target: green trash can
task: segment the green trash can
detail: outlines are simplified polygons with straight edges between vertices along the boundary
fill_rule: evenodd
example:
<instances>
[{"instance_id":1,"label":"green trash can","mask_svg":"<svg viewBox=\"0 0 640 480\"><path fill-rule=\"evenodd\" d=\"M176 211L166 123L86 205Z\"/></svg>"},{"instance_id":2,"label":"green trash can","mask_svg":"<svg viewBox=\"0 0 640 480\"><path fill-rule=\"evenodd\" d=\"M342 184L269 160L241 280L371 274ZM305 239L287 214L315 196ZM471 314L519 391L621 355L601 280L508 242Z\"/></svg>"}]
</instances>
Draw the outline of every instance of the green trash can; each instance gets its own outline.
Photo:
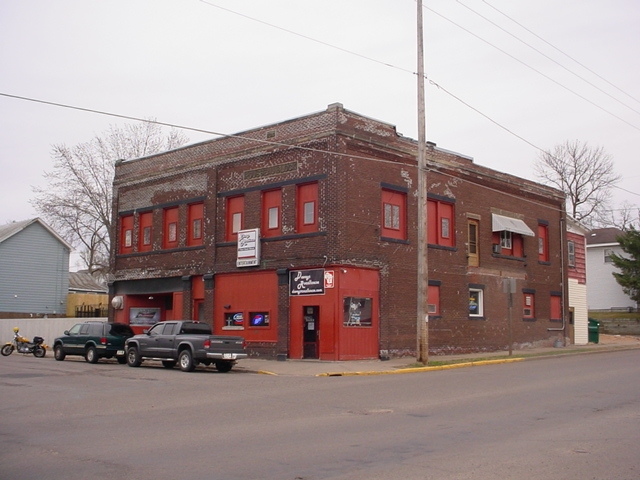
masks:
<instances>
[{"instance_id":1,"label":"green trash can","mask_svg":"<svg viewBox=\"0 0 640 480\"><path fill-rule=\"evenodd\" d=\"M592 318L588 318L588 339L589 343L594 343L599 344L599 332L600 322Z\"/></svg>"}]
</instances>

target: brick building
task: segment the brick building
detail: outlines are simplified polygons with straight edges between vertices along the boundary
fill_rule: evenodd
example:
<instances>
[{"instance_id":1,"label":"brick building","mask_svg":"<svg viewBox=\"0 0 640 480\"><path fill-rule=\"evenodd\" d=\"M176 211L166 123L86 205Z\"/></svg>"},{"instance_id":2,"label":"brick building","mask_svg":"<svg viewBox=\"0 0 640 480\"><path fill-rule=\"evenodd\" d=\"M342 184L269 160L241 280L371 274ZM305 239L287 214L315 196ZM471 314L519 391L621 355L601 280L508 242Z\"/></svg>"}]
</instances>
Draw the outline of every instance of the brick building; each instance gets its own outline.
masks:
<instances>
[{"instance_id":1,"label":"brick building","mask_svg":"<svg viewBox=\"0 0 640 480\"><path fill-rule=\"evenodd\" d=\"M193 318L212 324L216 334L243 334L253 355L337 360L376 358L380 355L415 355L417 340L417 181L416 142L397 133L394 126L350 112L337 103L322 112L144 158L117 162L114 184L114 245L112 250L111 319L128 322L139 330L158 320ZM550 342L563 332L566 301L562 261L564 243L564 197L560 191L474 164L472 159L428 145L429 349L432 354L497 350L524 344ZM511 279L512 293L505 293L503 279Z\"/></svg>"}]
</instances>

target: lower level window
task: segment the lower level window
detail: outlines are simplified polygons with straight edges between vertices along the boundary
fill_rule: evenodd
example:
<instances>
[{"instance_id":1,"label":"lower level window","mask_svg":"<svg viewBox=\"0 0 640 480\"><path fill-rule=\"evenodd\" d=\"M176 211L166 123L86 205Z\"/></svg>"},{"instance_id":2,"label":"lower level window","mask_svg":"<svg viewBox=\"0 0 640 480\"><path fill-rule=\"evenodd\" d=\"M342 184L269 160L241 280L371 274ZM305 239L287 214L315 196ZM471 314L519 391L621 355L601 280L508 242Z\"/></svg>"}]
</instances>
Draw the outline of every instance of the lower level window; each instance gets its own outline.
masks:
<instances>
[{"instance_id":1,"label":"lower level window","mask_svg":"<svg viewBox=\"0 0 640 480\"><path fill-rule=\"evenodd\" d=\"M372 324L372 298L344 297L344 314L343 325L348 327L357 326L363 326L370 327Z\"/></svg>"},{"instance_id":2,"label":"lower level window","mask_svg":"<svg viewBox=\"0 0 640 480\"><path fill-rule=\"evenodd\" d=\"M239 330L244 329L244 319L243 312L229 312L225 314L225 321L223 329L228 330Z\"/></svg>"},{"instance_id":3,"label":"lower level window","mask_svg":"<svg viewBox=\"0 0 640 480\"><path fill-rule=\"evenodd\" d=\"M483 308L483 290L478 288L469 288L469 317L481 317L484 315Z\"/></svg>"},{"instance_id":4,"label":"lower level window","mask_svg":"<svg viewBox=\"0 0 640 480\"><path fill-rule=\"evenodd\" d=\"M250 315L250 327L268 327L270 322L269 313L265 312L250 312L249 317Z\"/></svg>"}]
</instances>

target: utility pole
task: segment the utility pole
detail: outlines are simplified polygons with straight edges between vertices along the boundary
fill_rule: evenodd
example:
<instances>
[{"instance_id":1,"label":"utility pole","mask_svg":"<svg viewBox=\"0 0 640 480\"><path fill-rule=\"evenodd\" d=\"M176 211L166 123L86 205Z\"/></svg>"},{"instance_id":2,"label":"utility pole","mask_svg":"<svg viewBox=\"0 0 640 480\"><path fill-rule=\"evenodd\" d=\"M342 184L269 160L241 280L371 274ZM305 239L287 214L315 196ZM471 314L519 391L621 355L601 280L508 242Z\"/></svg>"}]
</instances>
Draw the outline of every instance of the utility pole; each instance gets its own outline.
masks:
<instances>
[{"instance_id":1,"label":"utility pole","mask_svg":"<svg viewBox=\"0 0 640 480\"><path fill-rule=\"evenodd\" d=\"M425 365L428 363L428 279L427 214L427 185L426 154L426 123L424 89L424 69L422 0L417 0L417 55L418 71L417 75L418 105L418 157L417 161L418 169L418 248L417 309L417 361Z\"/></svg>"}]
</instances>

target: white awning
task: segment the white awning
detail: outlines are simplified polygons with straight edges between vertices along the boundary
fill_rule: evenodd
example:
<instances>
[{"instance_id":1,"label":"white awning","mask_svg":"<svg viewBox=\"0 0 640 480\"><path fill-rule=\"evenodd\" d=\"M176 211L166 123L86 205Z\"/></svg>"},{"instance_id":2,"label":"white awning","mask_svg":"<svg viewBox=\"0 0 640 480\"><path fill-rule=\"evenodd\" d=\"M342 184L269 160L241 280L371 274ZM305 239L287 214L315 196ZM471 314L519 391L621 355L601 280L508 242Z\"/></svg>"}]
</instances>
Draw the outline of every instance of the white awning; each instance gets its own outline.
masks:
<instances>
[{"instance_id":1,"label":"white awning","mask_svg":"<svg viewBox=\"0 0 640 480\"><path fill-rule=\"evenodd\" d=\"M508 231L519 234L529 236L535 236L535 233L527 226L525 222L519 219L504 216L495 214L492 214L492 232L501 231Z\"/></svg>"}]
</instances>

